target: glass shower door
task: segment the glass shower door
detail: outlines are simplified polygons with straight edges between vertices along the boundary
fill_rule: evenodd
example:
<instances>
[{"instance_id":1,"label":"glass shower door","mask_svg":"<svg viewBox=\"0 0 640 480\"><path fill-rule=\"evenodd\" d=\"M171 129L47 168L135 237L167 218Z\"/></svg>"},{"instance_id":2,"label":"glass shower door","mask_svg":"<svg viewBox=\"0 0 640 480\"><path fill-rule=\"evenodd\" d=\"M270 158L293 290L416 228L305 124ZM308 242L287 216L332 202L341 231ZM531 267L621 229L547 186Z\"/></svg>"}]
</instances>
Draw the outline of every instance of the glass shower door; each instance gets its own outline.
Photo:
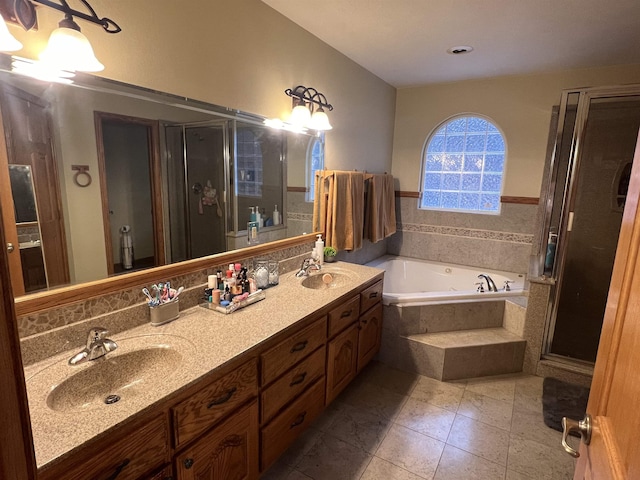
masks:
<instances>
[{"instance_id":1,"label":"glass shower door","mask_svg":"<svg viewBox=\"0 0 640 480\"><path fill-rule=\"evenodd\" d=\"M556 184L556 192L564 186L561 213L557 215L558 243L553 273L557 282L552 296L550 326L547 341L547 353L589 362L595 361L613 265L636 142L640 125L640 96L601 96L582 93L578 105L570 158L563 184ZM546 233L552 242L554 224L553 220ZM554 204L560 199L555 197Z\"/></svg>"}]
</instances>

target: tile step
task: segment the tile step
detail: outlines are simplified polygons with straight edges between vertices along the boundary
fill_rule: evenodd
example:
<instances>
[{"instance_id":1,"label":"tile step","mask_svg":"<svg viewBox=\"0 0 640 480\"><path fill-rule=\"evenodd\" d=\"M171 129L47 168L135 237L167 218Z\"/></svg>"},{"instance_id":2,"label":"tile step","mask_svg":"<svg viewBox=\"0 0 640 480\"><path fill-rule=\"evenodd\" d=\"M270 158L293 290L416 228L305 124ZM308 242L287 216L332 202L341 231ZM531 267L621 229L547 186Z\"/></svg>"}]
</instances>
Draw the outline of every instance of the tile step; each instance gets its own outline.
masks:
<instances>
[{"instance_id":1,"label":"tile step","mask_svg":"<svg viewBox=\"0 0 640 480\"><path fill-rule=\"evenodd\" d=\"M516 342L524 342L523 339L501 327L489 328L432 333L408 335L406 338L412 341L426 345L442 349L472 347L510 343Z\"/></svg>"}]
</instances>

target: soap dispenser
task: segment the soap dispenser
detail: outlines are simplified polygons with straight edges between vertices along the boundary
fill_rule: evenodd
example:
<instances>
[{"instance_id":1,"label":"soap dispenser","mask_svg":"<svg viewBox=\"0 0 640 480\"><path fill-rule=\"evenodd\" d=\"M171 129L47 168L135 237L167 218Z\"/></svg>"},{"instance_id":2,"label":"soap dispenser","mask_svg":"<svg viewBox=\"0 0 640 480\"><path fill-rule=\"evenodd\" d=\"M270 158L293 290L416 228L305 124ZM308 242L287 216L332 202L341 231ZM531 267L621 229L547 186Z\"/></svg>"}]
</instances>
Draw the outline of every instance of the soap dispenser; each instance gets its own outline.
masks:
<instances>
[{"instance_id":1,"label":"soap dispenser","mask_svg":"<svg viewBox=\"0 0 640 480\"><path fill-rule=\"evenodd\" d=\"M317 238L317 240L315 244L315 255L318 263L321 265L324 263L324 243L322 239L322 235L318 233Z\"/></svg>"}]
</instances>

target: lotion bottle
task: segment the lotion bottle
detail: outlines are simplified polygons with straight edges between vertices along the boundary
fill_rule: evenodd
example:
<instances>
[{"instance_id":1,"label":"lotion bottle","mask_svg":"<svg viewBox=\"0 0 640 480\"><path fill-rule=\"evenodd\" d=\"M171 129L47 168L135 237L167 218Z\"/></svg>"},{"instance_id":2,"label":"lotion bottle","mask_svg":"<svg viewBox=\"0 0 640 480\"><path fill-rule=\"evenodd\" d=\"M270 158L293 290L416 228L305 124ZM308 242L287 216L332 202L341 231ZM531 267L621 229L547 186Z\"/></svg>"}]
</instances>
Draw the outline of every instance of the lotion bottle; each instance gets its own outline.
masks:
<instances>
[{"instance_id":1,"label":"lotion bottle","mask_svg":"<svg viewBox=\"0 0 640 480\"><path fill-rule=\"evenodd\" d=\"M275 226L280 224L280 212L278 211L278 207L276 203L272 216L273 218L273 225Z\"/></svg>"},{"instance_id":2,"label":"lotion bottle","mask_svg":"<svg viewBox=\"0 0 640 480\"><path fill-rule=\"evenodd\" d=\"M322 236L323 235L319 234L317 236L317 240L315 244L315 255L318 263L321 265L324 263L324 241L322 240Z\"/></svg>"}]
</instances>

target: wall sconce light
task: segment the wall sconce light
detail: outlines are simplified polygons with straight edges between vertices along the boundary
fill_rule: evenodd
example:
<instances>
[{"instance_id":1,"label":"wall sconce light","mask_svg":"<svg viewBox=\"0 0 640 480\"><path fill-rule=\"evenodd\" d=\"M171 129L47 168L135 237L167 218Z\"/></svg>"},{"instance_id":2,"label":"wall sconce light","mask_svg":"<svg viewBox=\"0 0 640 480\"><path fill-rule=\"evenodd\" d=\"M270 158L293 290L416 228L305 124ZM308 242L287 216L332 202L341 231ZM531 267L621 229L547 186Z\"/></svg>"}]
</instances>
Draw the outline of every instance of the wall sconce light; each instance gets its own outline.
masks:
<instances>
[{"instance_id":1,"label":"wall sconce light","mask_svg":"<svg viewBox=\"0 0 640 480\"><path fill-rule=\"evenodd\" d=\"M293 110L288 122L295 125L323 131L333 129L324 108L329 111L333 111L333 106L329 104L324 94L311 87L306 87L299 85L292 89L285 90L285 93L292 98Z\"/></svg>"},{"instance_id":2,"label":"wall sconce light","mask_svg":"<svg viewBox=\"0 0 640 480\"><path fill-rule=\"evenodd\" d=\"M52 32L46 48L39 56L42 63L48 68L55 70L93 72L102 71L104 67L95 56L89 40L81 33L79 25L74 21L74 17L102 26L107 33L117 33L122 30L114 21L106 17L100 18L87 0L79 0L90 13L85 13L71 8L66 0L59 0L60 4L50 0L0 0L0 11L5 13L9 12L9 17L28 31L36 25L36 15L35 4L37 4L57 10L64 14L64 19L59 23L59 27ZM2 41L2 25L0 25L0 51L16 51L7 49Z\"/></svg>"}]
</instances>

